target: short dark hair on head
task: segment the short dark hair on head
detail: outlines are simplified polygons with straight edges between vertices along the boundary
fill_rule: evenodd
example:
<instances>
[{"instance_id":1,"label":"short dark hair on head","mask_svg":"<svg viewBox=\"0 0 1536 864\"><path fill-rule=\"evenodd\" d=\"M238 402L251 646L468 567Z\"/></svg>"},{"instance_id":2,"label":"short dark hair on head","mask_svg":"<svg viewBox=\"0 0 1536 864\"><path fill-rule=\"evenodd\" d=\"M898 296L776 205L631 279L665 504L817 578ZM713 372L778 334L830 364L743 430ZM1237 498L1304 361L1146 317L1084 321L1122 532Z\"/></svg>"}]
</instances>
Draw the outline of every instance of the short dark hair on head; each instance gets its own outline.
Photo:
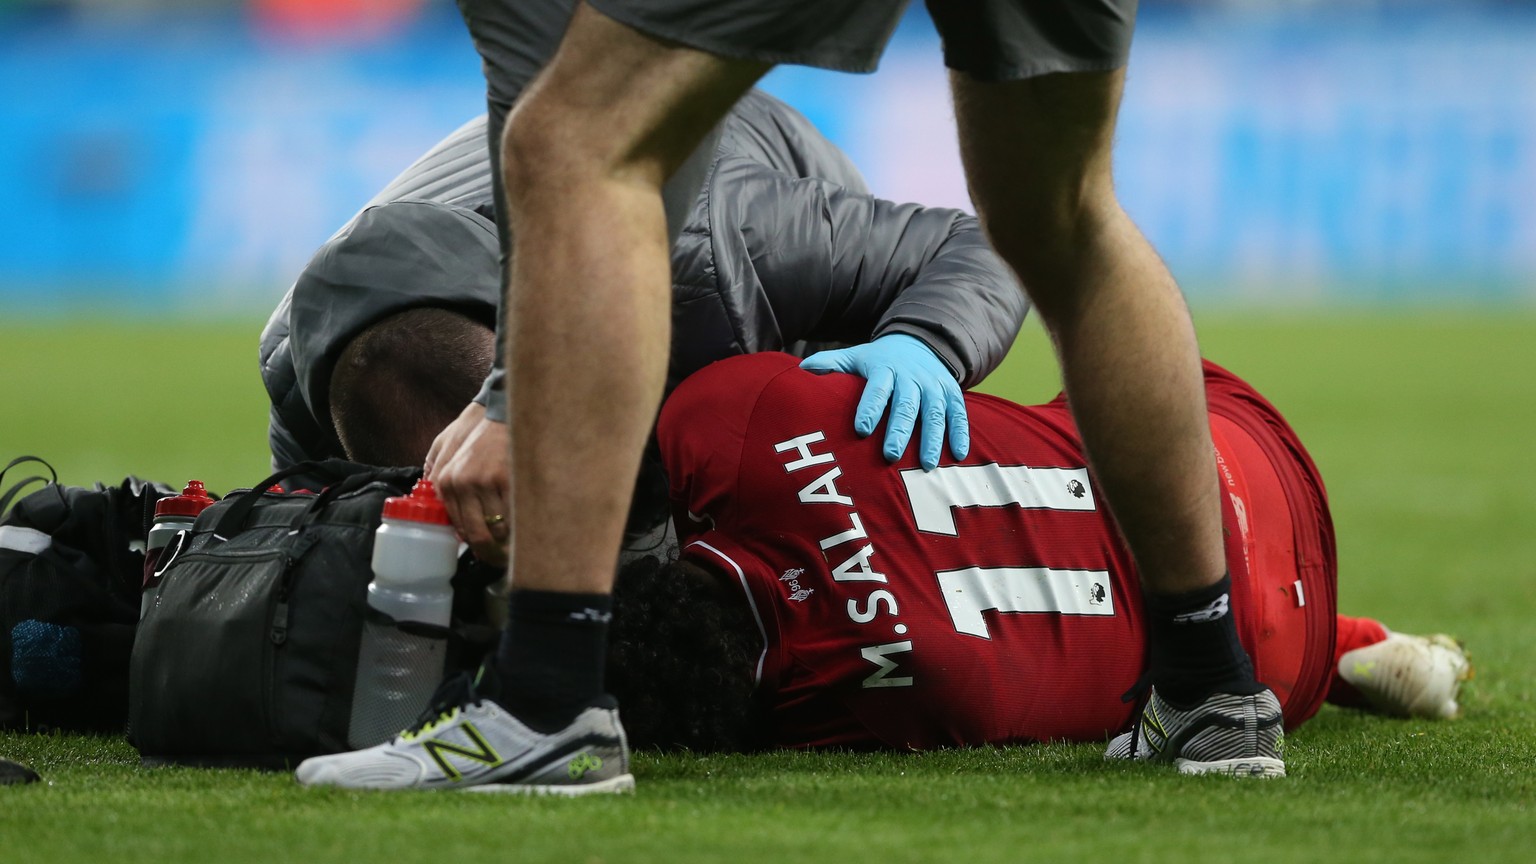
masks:
<instances>
[{"instance_id":1,"label":"short dark hair on head","mask_svg":"<svg viewBox=\"0 0 1536 864\"><path fill-rule=\"evenodd\" d=\"M448 309L425 307L400 312L380 320L353 338L342 352L331 375L329 394L331 420L348 458L362 463L385 466L421 466L433 439L461 413L479 391L494 359L494 332L476 319Z\"/></svg>"},{"instance_id":2,"label":"short dark hair on head","mask_svg":"<svg viewBox=\"0 0 1536 864\"><path fill-rule=\"evenodd\" d=\"M628 738L635 747L702 752L735 752L759 749L764 743L763 713L757 700L754 672L763 647L763 638L740 587L725 581L722 575L685 559L664 565L653 557L643 557L627 565L616 578L607 664L607 688L617 698Z\"/></svg>"}]
</instances>

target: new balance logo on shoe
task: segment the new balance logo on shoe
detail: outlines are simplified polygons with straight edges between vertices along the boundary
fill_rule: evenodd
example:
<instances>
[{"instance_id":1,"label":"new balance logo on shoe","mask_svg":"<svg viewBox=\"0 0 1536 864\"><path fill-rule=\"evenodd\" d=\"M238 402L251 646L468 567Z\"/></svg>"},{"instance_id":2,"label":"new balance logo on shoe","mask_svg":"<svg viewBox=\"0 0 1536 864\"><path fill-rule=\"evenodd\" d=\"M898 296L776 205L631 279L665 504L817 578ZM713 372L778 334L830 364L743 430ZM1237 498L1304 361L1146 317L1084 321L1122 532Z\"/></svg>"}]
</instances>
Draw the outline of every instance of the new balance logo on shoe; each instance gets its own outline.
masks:
<instances>
[{"instance_id":1,"label":"new balance logo on shoe","mask_svg":"<svg viewBox=\"0 0 1536 864\"><path fill-rule=\"evenodd\" d=\"M421 746L436 763L447 778L454 781L462 780L462 773L448 760L447 755L454 755L487 766L494 766L501 763L501 758L472 723L466 722L457 727L473 744L475 749L434 738L422 741Z\"/></svg>"}]
</instances>

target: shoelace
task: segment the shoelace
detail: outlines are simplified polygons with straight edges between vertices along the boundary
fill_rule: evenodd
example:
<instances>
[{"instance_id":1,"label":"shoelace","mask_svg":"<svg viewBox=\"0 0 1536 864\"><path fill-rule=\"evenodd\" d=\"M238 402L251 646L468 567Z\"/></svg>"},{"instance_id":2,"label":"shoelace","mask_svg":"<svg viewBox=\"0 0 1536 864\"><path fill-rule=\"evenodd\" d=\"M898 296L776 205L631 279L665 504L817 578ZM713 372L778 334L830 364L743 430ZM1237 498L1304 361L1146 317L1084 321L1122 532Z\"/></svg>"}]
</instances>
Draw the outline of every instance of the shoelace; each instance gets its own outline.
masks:
<instances>
[{"instance_id":1,"label":"shoelace","mask_svg":"<svg viewBox=\"0 0 1536 864\"><path fill-rule=\"evenodd\" d=\"M1152 674L1150 668L1144 670L1132 687L1120 696L1122 703L1135 703L1130 730L1130 747L1128 758L1139 758L1142 726L1147 701L1150 697L1152 686Z\"/></svg>"},{"instance_id":2,"label":"shoelace","mask_svg":"<svg viewBox=\"0 0 1536 864\"><path fill-rule=\"evenodd\" d=\"M450 722L463 707L480 705L484 697L476 689L476 677L467 672L461 672L444 680L435 691L427 707L416 719L410 728L401 734L408 740L430 732L440 725Z\"/></svg>"}]
</instances>

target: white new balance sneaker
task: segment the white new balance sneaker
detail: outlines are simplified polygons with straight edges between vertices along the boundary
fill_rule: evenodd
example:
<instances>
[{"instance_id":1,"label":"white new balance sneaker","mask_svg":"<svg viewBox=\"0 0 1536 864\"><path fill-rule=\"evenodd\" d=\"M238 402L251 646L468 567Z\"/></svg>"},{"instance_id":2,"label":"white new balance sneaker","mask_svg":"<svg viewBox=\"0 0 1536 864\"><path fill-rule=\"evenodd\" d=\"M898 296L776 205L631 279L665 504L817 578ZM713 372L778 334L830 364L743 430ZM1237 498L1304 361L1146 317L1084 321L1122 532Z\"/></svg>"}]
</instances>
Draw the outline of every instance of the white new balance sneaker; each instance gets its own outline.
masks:
<instances>
[{"instance_id":1,"label":"white new balance sneaker","mask_svg":"<svg viewBox=\"0 0 1536 864\"><path fill-rule=\"evenodd\" d=\"M361 789L459 789L470 791L572 796L633 791L635 781L629 771L629 750L615 709L587 708L565 728L550 734L535 732L493 701L478 694L467 674L444 684L416 727L400 733L393 740L364 750L307 759L297 767L296 778L300 784Z\"/></svg>"},{"instance_id":2,"label":"white new balance sneaker","mask_svg":"<svg viewBox=\"0 0 1536 864\"><path fill-rule=\"evenodd\" d=\"M1448 635L1417 636L1390 632L1385 641L1347 652L1340 659L1338 669L1340 676L1359 691L1376 711L1393 716L1432 719L1452 719L1460 714L1458 699L1462 683L1474 675L1465 647Z\"/></svg>"},{"instance_id":3,"label":"white new balance sneaker","mask_svg":"<svg viewBox=\"0 0 1536 864\"><path fill-rule=\"evenodd\" d=\"M1268 688L1254 695L1214 694L1192 707L1183 710L1165 702L1154 687L1132 729L1111 740L1104 758L1172 762L1180 773L1193 774L1219 773L1240 777L1285 777L1283 719L1277 698Z\"/></svg>"}]
</instances>

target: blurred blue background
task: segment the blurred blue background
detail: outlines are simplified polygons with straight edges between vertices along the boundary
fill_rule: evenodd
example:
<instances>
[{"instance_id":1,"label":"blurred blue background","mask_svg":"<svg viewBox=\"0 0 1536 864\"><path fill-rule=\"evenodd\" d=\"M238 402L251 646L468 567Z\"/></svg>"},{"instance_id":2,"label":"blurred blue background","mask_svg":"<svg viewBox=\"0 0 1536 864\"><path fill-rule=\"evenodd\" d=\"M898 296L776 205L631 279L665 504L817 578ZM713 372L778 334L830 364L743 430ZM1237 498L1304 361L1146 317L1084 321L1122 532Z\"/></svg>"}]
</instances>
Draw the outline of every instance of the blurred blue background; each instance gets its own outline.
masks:
<instances>
[{"instance_id":1,"label":"blurred blue background","mask_svg":"<svg viewBox=\"0 0 1536 864\"><path fill-rule=\"evenodd\" d=\"M417 154L484 107L478 61L452 2L415 0L77 0L71 3L0 0L0 315L86 309L242 311L270 308L319 244ZM1117 147L1117 175L1122 199L1197 303L1526 303L1536 298L1536 2L1509 0L1143 0ZM883 197L968 208L937 41L919 3L900 27L878 75L861 77L785 68L763 85L799 108L848 150Z\"/></svg>"}]
</instances>

